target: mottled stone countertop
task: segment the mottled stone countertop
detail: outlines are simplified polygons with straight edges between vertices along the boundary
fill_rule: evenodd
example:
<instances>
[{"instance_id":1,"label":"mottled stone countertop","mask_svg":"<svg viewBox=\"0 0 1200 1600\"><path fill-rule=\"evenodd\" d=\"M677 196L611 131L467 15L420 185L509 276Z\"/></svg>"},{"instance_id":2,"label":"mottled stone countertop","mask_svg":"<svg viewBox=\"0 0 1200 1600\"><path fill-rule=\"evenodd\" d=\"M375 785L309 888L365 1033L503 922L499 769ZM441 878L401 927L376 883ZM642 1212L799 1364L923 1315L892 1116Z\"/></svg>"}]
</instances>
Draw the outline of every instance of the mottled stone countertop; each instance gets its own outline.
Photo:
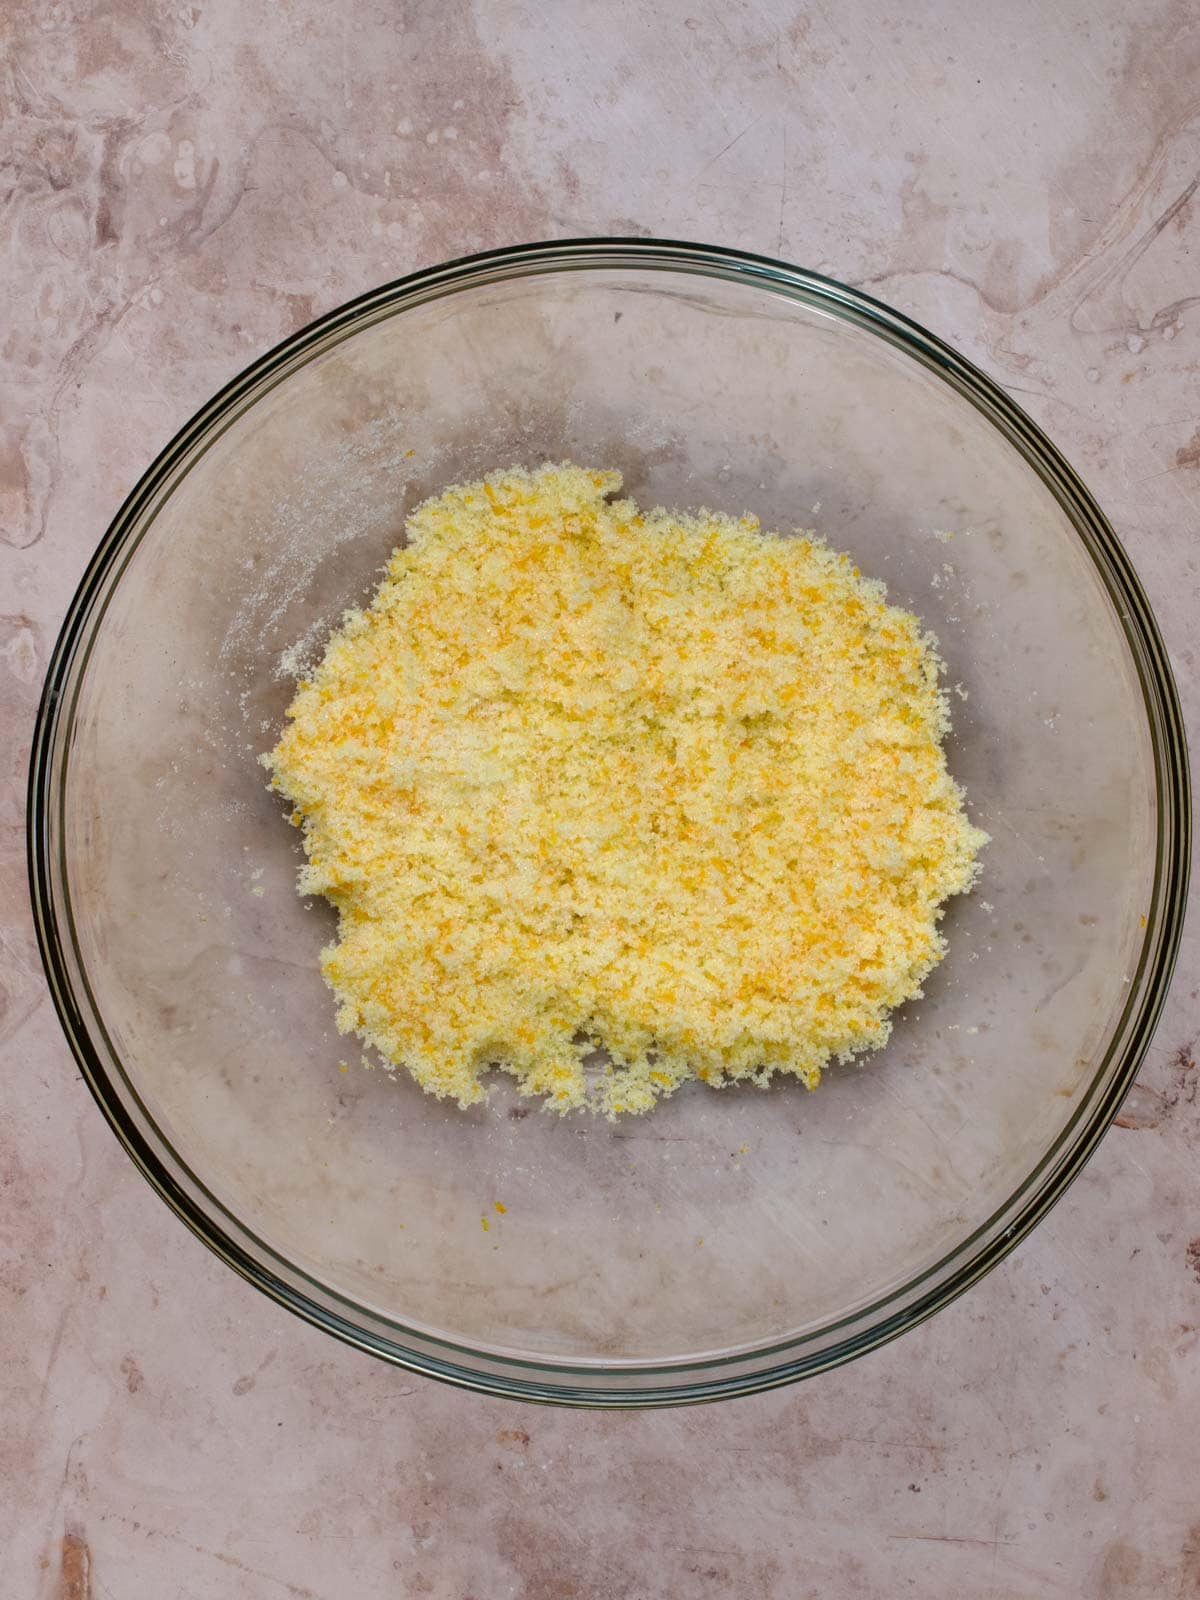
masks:
<instances>
[{"instance_id":1,"label":"mottled stone countertop","mask_svg":"<svg viewBox=\"0 0 1200 1600\"><path fill-rule=\"evenodd\" d=\"M1200 98L1200 14L1192 0L981 5L714 3L536 5L519 0L290 0L273 7L222 0L9 0L0 10L4 310L0 333L0 1047L0 1588L7 1600L331 1600L429 1596L444 1600L659 1600L732 1595L776 1599L1177 1600L1200 1594L1200 1108L1195 1061L1200 973L1193 925L1160 1030L1123 1117L1051 1218L998 1270L944 1313L871 1357L799 1387L717 1407L634 1415L520 1409L403 1376L298 1323L241 1283L171 1217L118 1148L75 1071L41 979L26 901L22 813L28 740L48 651L83 566L124 492L177 426L249 358L319 312L422 263L530 237L639 232L707 239L778 254L870 288L955 343L1019 397L1079 466L1113 519L1151 592L1193 728L1200 711Z\"/></svg>"}]
</instances>

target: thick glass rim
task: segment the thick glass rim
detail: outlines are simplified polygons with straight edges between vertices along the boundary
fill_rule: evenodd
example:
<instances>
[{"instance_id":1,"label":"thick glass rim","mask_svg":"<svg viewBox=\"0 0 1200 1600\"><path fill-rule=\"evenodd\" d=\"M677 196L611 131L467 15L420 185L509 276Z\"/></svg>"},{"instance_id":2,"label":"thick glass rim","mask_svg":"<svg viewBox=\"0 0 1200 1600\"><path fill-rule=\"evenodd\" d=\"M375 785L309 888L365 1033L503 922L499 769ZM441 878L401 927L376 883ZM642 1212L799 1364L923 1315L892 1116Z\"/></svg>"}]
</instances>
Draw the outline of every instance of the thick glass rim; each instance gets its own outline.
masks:
<instances>
[{"instance_id":1,"label":"thick glass rim","mask_svg":"<svg viewBox=\"0 0 1200 1600\"><path fill-rule=\"evenodd\" d=\"M850 286L773 259L711 245L641 238L596 238L532 243L457 259L388 283L327 314L266 352L224 387L171 440L134 487L105 533L68 608L48 669L35 726L28 788L27 851L37 939L54 1004L81 1073L111 1127L142 1174L182 1221L243 1278L294 1313L340 1339L404 1368L479 1392L539 1402L624 1408L697 1402L763 1390L824 1371L898 1336L947 1304L1003 1259L1057 1201L1092 1153L1133 1083L1163 1007L1182 933L1190 863L1190 776L1181 708L1164 645L1146 595L1116 534L1079 476L1036 424L982 371L912 320ZM932 372L985 416L1038 476L1070 521L1113 602L1137 674L1153 751L1157 829L1154 881L1141 950L1114 1033L1072 1117L1020 1187L955 1248L900 1288L836 1321L774 1343L719 1356L653 1363L634 1361L557 1362L489 1352L429 1334L359 1307L288 1262L226 1210L159 1131L108 1039L75 937L63 843L65 784L76 698L110 598L130 557L174 488L228 426L298 367L373 323L429 301L494 282L588 269L653 270L732 281L767 290L870 332Z\"/></svg>"}]
</instances>

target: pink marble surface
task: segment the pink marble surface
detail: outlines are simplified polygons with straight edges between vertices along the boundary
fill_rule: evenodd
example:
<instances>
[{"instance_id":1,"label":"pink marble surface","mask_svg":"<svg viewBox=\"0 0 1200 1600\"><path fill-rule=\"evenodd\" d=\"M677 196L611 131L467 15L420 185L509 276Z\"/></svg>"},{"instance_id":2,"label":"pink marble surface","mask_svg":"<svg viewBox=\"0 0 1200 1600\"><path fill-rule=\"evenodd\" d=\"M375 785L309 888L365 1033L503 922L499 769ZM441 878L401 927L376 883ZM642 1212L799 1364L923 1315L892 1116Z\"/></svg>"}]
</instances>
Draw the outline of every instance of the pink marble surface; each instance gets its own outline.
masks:
<instances>
[{"instance_id":1,"label":"pink marble surface","mask_svg":"<svg viewBox=\"0 0 1200 1600\"><path fill-rule=\"evenodd\" d=\"M4 318L0 328L0 1015L0 1591L16 1600L248 1600L431 1596L443 1600L633 1600L735 1594L779 1600L888 1600L911 1593L965 1600L1180 1600L1200 1593L1200 1103L1195 1062L1200 974L1192 931L1158 1038L1119 1125L1049 1221L982 1285L917 1332L852 1366L798 1388L719 1407L644 1415L577 1415L485 1401L393 1372L297 1323L240 1283L176 1223L128 1164L79 1082L44 990L25 901L22 822L26 750L41 676L65 603L121 494L192 409L264 346L358 291L437 258L536 236L632 231L700 237L784 255L871 288L951 339L1019 396L1082 469L1116 523L1157 605L1193 728L1197 719L1200 515L1200 16L1191 0L966 6L715 4L370 3L244 6L232 0L9 0L0 12Z\"/></svg>"}]
</instances>

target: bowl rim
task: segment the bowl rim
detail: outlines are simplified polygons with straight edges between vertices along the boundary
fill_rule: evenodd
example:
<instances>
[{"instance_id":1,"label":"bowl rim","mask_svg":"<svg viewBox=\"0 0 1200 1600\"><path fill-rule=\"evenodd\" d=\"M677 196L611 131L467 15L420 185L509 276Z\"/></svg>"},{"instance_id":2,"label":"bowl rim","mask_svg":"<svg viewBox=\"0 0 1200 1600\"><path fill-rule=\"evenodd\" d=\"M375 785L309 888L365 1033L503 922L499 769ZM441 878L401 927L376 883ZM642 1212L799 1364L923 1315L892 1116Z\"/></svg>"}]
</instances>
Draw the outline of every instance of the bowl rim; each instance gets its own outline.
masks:
<instances>
[{"instance_id":1,"label":"bowl rim","mask_svg":"<svg viewBox=\"0 0 1200 1600\"><path fill-rule=\"evenodd\" d=\"M998 384L942 340L890 306L839 281L772 258L707 244L642 237L607 236L533 242L460 257L388 282L330 311L266 351L216 393L161 450L121 505L89 562L64 618L47 670L35 724L27 796L27 857L37 941L54 1005L81 1074L110 1126L144 1177L189 1229L244 1279L306 1321L400 1367L480 1392L538 1402L625 1408L690 1403L763 1390L829 1369L897 1336L948 1304L1004 1258L1049 1211L1091 1155L1132 1085L1161 1013L1181 939L1190 865L1190 776L1182 712L1164 643L1142 585L1112 526L1064 455ZM1072 524L1116 608L1139 681L1154 756L1157 833L1153 890L1139 957L1120 1018L1073 1115L1027 1177L995 1212L933 1264L892 1292L814 1329L729 1354L664 1361L562 1361L500 1354L416 1329L359 1306L287 1261L236 1219L177 1155L153 1121L106 1035L76 944L65 864L57 848L74 702L106 605L133 550L178 482L220 433L267 389L341 338L431 299L488 283L589 268L662 270L735 281L779 294L873 333L932 372L988 418L1041 480Z\"/></svg>"}]
</instances>

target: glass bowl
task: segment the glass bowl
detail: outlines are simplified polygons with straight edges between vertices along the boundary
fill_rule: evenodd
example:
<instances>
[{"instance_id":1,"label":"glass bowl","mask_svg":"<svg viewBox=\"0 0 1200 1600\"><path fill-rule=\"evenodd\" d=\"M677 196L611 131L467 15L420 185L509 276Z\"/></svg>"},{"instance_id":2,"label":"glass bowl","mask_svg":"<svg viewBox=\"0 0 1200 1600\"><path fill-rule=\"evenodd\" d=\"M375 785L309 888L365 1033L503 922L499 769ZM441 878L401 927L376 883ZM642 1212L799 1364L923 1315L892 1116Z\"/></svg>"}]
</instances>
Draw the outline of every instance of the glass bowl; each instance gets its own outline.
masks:
<instances>
[{"instance_id":1,"label":"glass bowl","mask_svg":"<svg viewBox=\"0 0 1200 1600\"><path fill-rule=\"evenodd\" d=\"M943 343L867 296L811 273L729 250L644 239L532 245L454 262L369 293L290 338L226 386L167 447L118 512L73 601L48 673L31 771L30 854L39 936L57 1008L88 1084L135 1163L179 1216L241 1275L317 1326L397 1364L495 1394L624 1407L729 1396L802 1377L858 1354L913 1325L979 1278L1044 1214L1093 1149L1132 1081L1160 1008L1180 933L1187 867L1188 779L1179 709L1160 637L1136 576L1104 517L1066 461L1003 392ZM362 1069L317 969L333 912L295 894L300 843L256 758L273 743L293 688L285 652L313 653L346 607L368 600L410 508L445 485L505 465L567 459L618 469L642 503L755 512L767 528L815 527L937 633L955 695L949 760L990 843L980 887L948 908L949 953L882 1053L831 1072L813 1095L794 1081L713 1091L694 1083L642 1120L532 1114L500 1073L488 1105L466 1113L428 1097L406 1077Z\"/></svg>"}]
</instances>

